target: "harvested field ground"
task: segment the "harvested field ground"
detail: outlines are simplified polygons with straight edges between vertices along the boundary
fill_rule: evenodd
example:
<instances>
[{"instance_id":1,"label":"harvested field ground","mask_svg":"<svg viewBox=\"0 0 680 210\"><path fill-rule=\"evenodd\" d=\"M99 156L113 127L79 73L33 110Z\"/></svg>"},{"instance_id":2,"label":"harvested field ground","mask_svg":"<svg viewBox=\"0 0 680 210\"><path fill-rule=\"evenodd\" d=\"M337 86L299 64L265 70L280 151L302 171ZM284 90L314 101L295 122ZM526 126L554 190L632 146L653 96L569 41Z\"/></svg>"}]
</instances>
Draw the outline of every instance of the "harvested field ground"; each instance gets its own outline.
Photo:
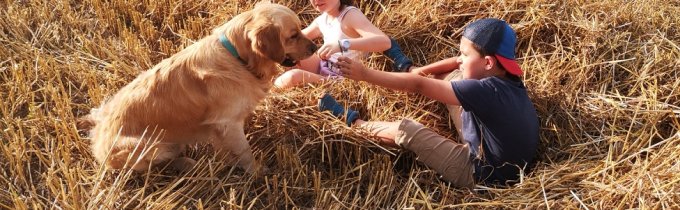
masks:
<instances>
[{"instance_id":1,"label":"harvested field ground","mask_svg":"<svg viewBox=\"0 0 680 210\"><path fill-rule=\"evenodd\" d=\"M415 119L447 136L454 137L446 110L441 104L416 94L400 93L361 82L345 81L285 90L276 90L259 106L246 126L246 133L257 158L270 168L271 172L262 177L255 177L216 161L209 146L198 145L189 149L188 156L200 160L196 169L185 173L169 170L155 170L145 173L103 170L93 159L85 132L76 129L76 120L147 69L209 33L212 28L253 7L252 1L100 0L62 1L0 0L0 209L138 209L215 208L236 209L410 209L486 208L531 209L679 209L680 202L680 1L468 1L438 0L406 1L357 1L357 5L375 25L396 39L417 64L422 65L459 54L457 48L463 25L480 18L497 17L511 23L518 36L517 56L525 74L523 78L540 117L541 140L535 169L527 173L519 184L510 187L478 185L474 191L451 188L408 152L382 148L361 130L348 128L329 114L316 111L316 95L328 90L341 101L363 113L363 119L396 120L406 117ZM319 14L305 0L277 2L292 7L306 24ZM390 70L391 62L378 53L369 58L367 65L377 69Z\"/></svg>"}]
</instances>

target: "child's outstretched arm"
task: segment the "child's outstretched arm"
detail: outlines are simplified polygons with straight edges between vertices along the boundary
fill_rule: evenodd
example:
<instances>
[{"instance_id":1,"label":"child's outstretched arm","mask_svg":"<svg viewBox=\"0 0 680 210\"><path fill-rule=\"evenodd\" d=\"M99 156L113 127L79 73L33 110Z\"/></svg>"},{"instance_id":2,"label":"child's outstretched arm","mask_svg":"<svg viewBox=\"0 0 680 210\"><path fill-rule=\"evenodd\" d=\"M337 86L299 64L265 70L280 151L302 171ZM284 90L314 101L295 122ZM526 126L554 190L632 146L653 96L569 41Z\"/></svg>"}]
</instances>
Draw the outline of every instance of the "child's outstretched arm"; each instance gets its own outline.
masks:
<instances>
[{"instance_id":1,"label":"child's outstretched arm","mask_svg":"<svg viewBox=\"0 0 680 210\"><path fill-rule=\"evenodd\" d=\"M454 70L458 69L459 65L457 61L458 57L450 57L427 65L425 66L415 68L411 70L411 74L412 73L419 75L424 76L432 74L433 75L437 75L453 71Z\"/></svg>"},{"instance_id":2,"label":"child's outstretched arm","mask_svg":"<svg viewBox=\"0 0 680 210\"><path fill-rule=\"evenodd\" d=\"M424 77L418 75L388 72L373 70L365 67L360 61L356 61L345 57L340 57L337 64L341 71L343 76L347 78L359 81L363 81L395 90L418 93L435 100L451 105L461 105L454 92L450 81L441 80Z\"/></svg>"}]
</instances>

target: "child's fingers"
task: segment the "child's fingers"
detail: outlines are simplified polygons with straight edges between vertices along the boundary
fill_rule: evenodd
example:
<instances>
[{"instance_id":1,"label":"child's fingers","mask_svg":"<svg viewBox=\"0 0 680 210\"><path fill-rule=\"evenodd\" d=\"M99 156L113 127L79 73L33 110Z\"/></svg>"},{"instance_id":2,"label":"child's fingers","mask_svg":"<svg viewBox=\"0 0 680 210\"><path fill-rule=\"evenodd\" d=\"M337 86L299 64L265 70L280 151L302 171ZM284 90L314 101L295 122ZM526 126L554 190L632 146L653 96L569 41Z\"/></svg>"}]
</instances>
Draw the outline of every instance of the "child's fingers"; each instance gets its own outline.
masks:
<instances>
[{"instance_id":1,"label":"child's fingers","mask_svg":"<svg viewBox=\"0 0 680 210\"><path fill-rule=\"evenodd\" d=\"M349 58L344 56L340 56L338 59L339 64L341 62L349 64L352 62L352 59Z\"/></svg>"},{"instance_id":2,"label":"child's fingers","mask_svg":"<svg viewBox=\"0 0 680 210\"><path fill-rule=\"evenodd\" d=\"M318 49L317 53L319 57L323 60L327 60L328 54L328 49L327 45L323 45L322 47Z\"/></svg>"},{"instance_id":3,"label":"child's fingers","mask_svg":"<svg viewBox=\"0 0 680 210\"><path fill-rule=\"evenodd\" d=\"M335 46L331 44L325 44L319 48L317 52L317 53L321 59L326 60L333 54L340 51L337 50L339 50L338 46Z\"/></svg>"},{"instance_id":4,"label":"child's fingers","mask_svg":"<svg viewBox=\"0 0 680 210\"><path fill-rule=\"evenodd\" d=\"M353 75L352 73L353 69L352 69L350 64L345 61L340 62L340 60L337 64L339 68L339 69L343 76L348 76Z\"/></svg>"}]
</instances>

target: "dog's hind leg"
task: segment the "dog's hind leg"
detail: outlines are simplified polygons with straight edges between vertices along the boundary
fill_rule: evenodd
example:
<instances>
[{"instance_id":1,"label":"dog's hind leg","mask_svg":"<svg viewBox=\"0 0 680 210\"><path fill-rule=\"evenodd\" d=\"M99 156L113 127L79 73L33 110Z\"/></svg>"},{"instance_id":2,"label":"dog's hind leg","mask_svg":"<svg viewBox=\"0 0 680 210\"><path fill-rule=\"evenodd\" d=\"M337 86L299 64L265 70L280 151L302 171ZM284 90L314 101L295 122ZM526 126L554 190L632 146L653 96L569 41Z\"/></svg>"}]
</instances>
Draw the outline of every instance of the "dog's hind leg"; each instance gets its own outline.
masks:
<instances>
[{"instance_id":1,"label":"dog's hind leg","mask_svg":"<svg viewBox=\"0 0 680 210\"><path fill-rule=\"evenodd\" d=\"M167 163L170 166L177 170L182 171L187 171L191 169L196 165L196 161L188 157L179 157L186 149L186 145L178 143L159 143L153 146L155 150L146 156L148 161L153 165L159 165Z\"/></svg>"},{"instance_id":2,"label":"dog's hind leg","mask_svg":"<svg viewBox=\"0 0 680 210\"><path fill-rule=\"evenodd\" d=\"M191 169L195 164L197 162L189 158L178 158L179 155L184 152L187 145L171 143L153 143L151 144L131 145L116 151L111 156L109 163L114 168L123 168L122 164L126 164L128 168L139 172L146 171L151 167L152 167L166 163L170 163L173 168L183 171ZM116 163L117 165L111 164Z\"/></svg>"}]
</instances>

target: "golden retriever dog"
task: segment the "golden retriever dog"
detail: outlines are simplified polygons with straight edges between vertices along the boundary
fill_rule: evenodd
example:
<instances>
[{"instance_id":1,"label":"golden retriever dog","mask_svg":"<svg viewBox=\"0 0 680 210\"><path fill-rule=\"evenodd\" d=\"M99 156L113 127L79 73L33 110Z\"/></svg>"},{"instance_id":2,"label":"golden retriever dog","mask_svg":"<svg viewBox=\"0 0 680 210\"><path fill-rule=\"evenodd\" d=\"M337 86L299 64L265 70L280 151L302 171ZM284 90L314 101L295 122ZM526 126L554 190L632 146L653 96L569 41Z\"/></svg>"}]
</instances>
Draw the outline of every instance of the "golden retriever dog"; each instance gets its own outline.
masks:
<instances>
[{"instance_id":1,"label":"golden retriever dog","mask_svg":"<svg viewBox=\"0 0 680 210\"><path fill-rule=\"evenodd\" d=\"M188 144L207 142L213 146L219 157L242 168L249 173L257 172L262 168L254 158L244 132L244 121L266 95L272 85L272 79L278 72L276 65L293 66L300 60L312 56L318 47L301 33L301 22L295 13L285 6L269 3L260 3L252 10L238 15L223 25L213 30L212 34L196 42L144 72L84 118L84 124L89 124L92 152L98 162L112 169L130 168L136 171L144 171L154 165L167 163L181 170L191 169L196 161L186 157L180 157Z\"/></svg>"}]
</instances>

